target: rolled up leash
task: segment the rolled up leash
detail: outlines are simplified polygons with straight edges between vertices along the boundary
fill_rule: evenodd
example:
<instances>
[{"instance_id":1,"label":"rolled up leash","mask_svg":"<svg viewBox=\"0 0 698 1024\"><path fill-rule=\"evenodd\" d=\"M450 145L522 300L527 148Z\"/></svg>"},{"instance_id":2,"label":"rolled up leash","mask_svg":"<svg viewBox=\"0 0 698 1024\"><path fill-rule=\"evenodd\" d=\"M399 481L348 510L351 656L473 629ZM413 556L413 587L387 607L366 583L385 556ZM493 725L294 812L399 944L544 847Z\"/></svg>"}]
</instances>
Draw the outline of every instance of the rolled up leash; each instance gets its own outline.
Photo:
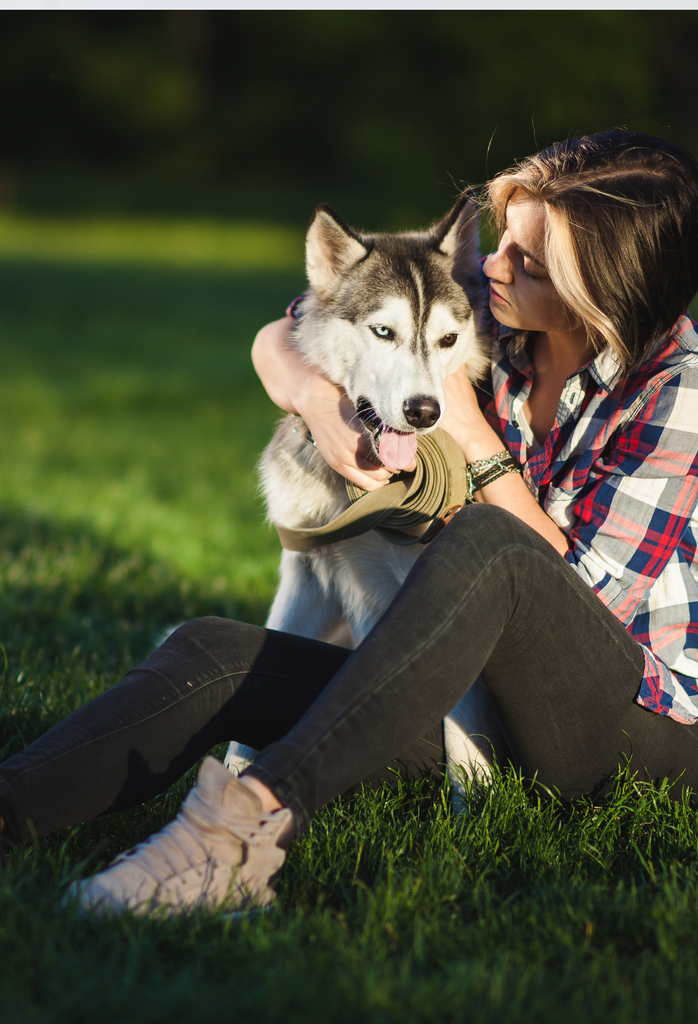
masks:
<instances>
[{"instance_id":1,"label":"rolled up leash","mask_svg":"<svg viewBox=\"0 0 698 1024\"><path fill-rule=\"evenodd\" d=\"M401 474L381 488L367 492L350 482L346 482L347 493L353 504L326 526L302 529L276 526L283 548L295 551L308 551L366 533L374 529L392 543L402 546L429 542L466 502L469 492L472 500L472 482L462 453L452 436L440 428L431 434L419 436L415 472L410 474ZM431 524L421 536L412 536L401 531L426 523Z\"/></svg>"}]
</instances>

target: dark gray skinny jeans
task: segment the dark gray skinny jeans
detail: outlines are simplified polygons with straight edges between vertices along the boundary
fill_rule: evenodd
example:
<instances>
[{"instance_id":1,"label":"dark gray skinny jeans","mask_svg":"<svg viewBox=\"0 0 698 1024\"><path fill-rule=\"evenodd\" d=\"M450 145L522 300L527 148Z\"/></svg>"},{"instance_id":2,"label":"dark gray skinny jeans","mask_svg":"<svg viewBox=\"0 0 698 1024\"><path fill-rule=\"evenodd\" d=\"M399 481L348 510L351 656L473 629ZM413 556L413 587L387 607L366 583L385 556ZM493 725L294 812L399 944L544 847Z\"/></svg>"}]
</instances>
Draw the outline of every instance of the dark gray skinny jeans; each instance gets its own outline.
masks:
<instances>
[{"instance_id":1,"label":"dark gray skinny jeans","mask_svg":"<svg viewBox=\"0 0 698 1024\"><path fill-rule=\"evenodd\" d=\"M164 790L213 745L232 738L262 751L249 771L277 794L303 828L318 807L404 753L426 755L442 719L481 674L494 704L516 766L566 798L600 795L626 756L644 778L678 780L675 795L686 785L698 791L698 730L643 710L633 703L643 672L642 649L551 546L518 519L496 507L477 505L461 512L425 550L387 613L355 652L241 623L211 617L188 622L116 686L77 711L0 767L0 806L17 838L25 839L135 804Z\"/></svg>"}]
</instances>

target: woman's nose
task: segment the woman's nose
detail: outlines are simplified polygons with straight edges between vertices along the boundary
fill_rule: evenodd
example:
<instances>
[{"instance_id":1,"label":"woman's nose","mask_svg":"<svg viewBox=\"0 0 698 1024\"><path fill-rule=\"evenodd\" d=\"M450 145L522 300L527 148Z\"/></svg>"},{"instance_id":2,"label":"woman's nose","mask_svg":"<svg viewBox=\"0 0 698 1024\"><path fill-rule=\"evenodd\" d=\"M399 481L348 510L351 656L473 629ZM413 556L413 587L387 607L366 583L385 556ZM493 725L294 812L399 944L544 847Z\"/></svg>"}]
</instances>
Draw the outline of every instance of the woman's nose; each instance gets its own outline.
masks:
<instances>
[{"instance_id":1,"label":"woman's nose","mask_svg":"<svg viewBox=\"0 0 698 1024\"><path fill-rule=\"evenodd\" d=\"M511 245L504 243L500 243L498 250L487 257L483 265L483 269L486 276L505 283L510 282L513 278L513 266L511 256Z\"/></svg>"}]
</instances>

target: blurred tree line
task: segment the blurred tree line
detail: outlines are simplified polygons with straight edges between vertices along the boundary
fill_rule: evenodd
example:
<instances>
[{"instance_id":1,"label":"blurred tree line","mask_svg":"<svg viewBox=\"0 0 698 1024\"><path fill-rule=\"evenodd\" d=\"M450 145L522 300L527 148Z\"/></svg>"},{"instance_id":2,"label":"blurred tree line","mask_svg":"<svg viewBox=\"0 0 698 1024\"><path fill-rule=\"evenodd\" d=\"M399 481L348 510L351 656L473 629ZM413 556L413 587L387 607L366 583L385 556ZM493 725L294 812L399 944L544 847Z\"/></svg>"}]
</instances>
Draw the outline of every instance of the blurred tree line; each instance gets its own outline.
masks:
<instances>
[{"instance_id":1,"label":"blurred tree line","mask_svg":"<svg viewBox=\"0 0 698 1024\"><path fill-rule=\"evenodd\" d=\"M408 226L435 216L448 207L460 182L479 182L516 159L558 138L622 124L669 137L698 152L697 93L698 11L592 11L444 12L329 11L9 12L0 13L0 203L29 210L202 214L303 221L318 201L330 201L351 221L373 227Z\"/></svg>"}]
</instances>

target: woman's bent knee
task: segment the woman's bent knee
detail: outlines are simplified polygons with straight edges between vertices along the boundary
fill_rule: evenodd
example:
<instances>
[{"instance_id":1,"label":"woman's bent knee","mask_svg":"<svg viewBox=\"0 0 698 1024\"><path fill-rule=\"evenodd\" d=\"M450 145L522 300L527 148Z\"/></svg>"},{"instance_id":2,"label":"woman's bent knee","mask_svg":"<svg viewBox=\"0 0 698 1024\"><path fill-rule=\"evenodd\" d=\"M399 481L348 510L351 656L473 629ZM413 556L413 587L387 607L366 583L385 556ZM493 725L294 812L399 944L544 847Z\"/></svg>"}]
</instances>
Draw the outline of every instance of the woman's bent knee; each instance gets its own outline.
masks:
<instances>
[{"instance_id":1,"label":"woman's bent knee","mask_svg":"<svg viewBox=\"0 0 698 1024\"><path fill-rule=\"evenodd\" d=\"M454 556L460 558L474 552L486 560L501 553L507 548L522 546L526 550L532 549L549 556L556 563L560 561L560 556L550 544L519 518L498 506L477 503L467 506L455 515L451 522L433 542L433 546L447 546L453 548Z\"/></svg>"},{"instance_id":2,"label":"woman's bent knee","mask_svg":"<svg viewBox=\"0 0 698 1024\"><path fill-rule=\"evenodd\" d=\"M173 682L182 680L186 683L205 682L231 672L244 671L258 656L268 636L267 631L258 626L214 616L208 616L191 620L178 627L135 671L154 671Z\"/></svg>"},{"instance_id":3,"label":"woman's bent knee","mask_svg":"<svg viewBox=\"0 0 698 1024\"><path fill-rule=\"evenodd\" d=\"M206 616L187 621L174 630L162 646L170 644L179 645L183 644L201 646L207 649L211 646L215 648L222 643L229 652L231 644L245 648L251 645L255 647L263 644L265 631L262 627L247 623L216 616Z\"/></svg>"}]
</instances>

